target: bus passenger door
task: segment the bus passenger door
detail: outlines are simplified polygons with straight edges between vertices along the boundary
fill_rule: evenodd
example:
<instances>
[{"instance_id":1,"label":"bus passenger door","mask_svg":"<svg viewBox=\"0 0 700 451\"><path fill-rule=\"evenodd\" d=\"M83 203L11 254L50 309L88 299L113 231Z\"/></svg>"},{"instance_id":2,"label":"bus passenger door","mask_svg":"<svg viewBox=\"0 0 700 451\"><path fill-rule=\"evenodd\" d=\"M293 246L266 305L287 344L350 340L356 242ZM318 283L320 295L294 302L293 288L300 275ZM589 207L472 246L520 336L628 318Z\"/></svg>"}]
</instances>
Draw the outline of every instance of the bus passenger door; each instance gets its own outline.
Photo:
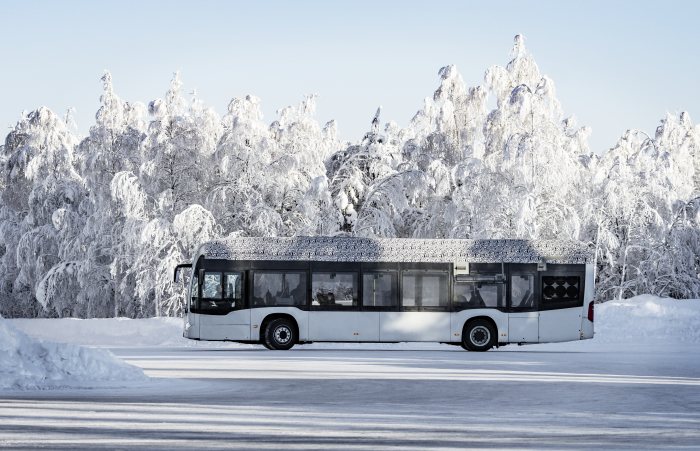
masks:
<instances>
[{"instance_id":1,"label":"bus passenger door","mask_svg":"<svg viewBox=\"0 0 700 451\"><path fill-rule=\"evenodd\" d=\"M338 341L342 342L377 341L379 334L378 313L361 311L359 296L359 272L351 271L335 271L327 265L312 271L311 308L309 312L309 341Z\"/></svg>"},{"instance_id":2,"label":"bus passenger door","mask_svg":"<svg viewBox=\"0 0 700 451\"><path fill-rule=\"evenodd\" d=\"M380 316L380 337L381 341L398 342L417 342L426 341L447 342L451 339L450 334L451 316L449 302L449 272L440 268L428 270L403 270L401 276L401 296L396 300L400 303L395 311L381 311Z\"/></svg>"},{"instance_id":3,"label":"bus passenger door","mask_svg":"<svg viewBox=\"0 0 700 451\"><path fill-rule=\"evenodd\" d=\"M537 343L539 340L539 312L537 311L538 305L535 288L536 273L532 272L511 272L510 282L510 301L508 318L508 341L512 343Z\"/></svg>"},{"instance_id":4,"label":"bus passenger door","mask_svg":"<svg viewBox=\"0 0 700 451\"><path fill-rule=\"evenodd\" d=\"M205 340L250 340L251 311L244 306L243 288L244 273L237 271L215 271L205 270L204 279L200 289L201 295L198 306L199 338Z\"/></svg>"}]
</instances>

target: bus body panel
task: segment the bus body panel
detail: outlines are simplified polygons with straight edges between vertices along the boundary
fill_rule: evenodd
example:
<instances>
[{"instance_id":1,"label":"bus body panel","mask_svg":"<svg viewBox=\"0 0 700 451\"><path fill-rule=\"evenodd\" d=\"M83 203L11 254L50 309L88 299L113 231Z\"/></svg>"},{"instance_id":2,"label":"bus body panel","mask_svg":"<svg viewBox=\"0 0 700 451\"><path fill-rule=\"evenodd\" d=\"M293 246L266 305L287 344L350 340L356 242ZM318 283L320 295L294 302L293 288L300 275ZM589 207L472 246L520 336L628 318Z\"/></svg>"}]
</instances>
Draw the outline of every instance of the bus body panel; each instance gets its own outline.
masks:
<instances>
[{"instance_id":1,"label":"bus body panel","mask_svg":"<svg viewBox=\"0 0 700 451\"><path fill-rule=\"evenodd\" d=\"M195 314L188 312L186 316L185 325L183 336L190 339L198 339L200 338L199 334L200 330L199 323L200 315Z\"/></svg>"},{"instance_id":2,"label":"bus body panel","mask_svg":"<svg viewBox=\"0 0 700 451\"><path fill-rule=\"evenodd\" d=\"M580 339L592 339L594 336L594 322L588 320L589 305L594 302L594 290L595 276L593 266L592 264L586 264L586 287L584 295L584 301L582 314L581 335Z\"/></svg>"},{"instance_id":3,"label":"bus body panel","mask_svg":"<svg viewBox=\"0 0 700 451\"><path fill-rule=\"evenodd\" d=\"M250 339L251 310L245 309L231 312L225 315L199 315L199 338L203 340L240 340L245 341Z\"/></svg>"},{"instance_id":4,"label":"bus body panel","mask_svg":"<svg viewBox=\"0 0 700 451\"><path fill-rule=\"evenodd\" d=\"M273 314L286 314L292 316L295 320L297 322L300 341L309 341L308 334L309 329L308 320L308 312L295 307L263 307L261 308L254 308L249 310L251 313L249 339L255 341L260 339L261 326L266 317Z\"/></svg>"},{"instance_id":5,"label":"bus body panel","mask_svg":"<svg viewBox=\"0 0 700 451\"><path fill-rule=\"evenodd\" d=\"M379 312L345 311L309 311L309 341L331 341L354 342L375 342L379 341Z\"/></svg>"},{"instance_id":6,"label":"bus body panel","mask_svg":"<svg viewBox=\"0 0 700 451\"><path fill-rule=\"evenodd\" d=\"M518 312L514 313L510 313L508 320L508 342L513 343L537 343L539 340L539 312Z\"/></svg>"},{"instance_id":7,"label":"bus body panel","mask_svg":"<svg viewBox=\"0 0 700 451\"><path fill-rule=\"evenodd\" d=\"M558 342L579 340L581 335L581 319L582 307L575 307L573 308L541 311L539 317L539 342Z\"/></svg>"},{"instance_id":8,"label":"bus body panel","mask_svg":"<svg viewBox=\"0 0 700 451\"><path fill-rule=\"evenodd\" d=\"M508 342L508 314L495 309L469 309L451 313L451 332L449 342L461 342L463 329L466 322L475 317L487 317L495 322L497 329L498 342Z\"/></svg>"},{"instance_id":9,"label":"bus body panel","mask_svg":"<svg viewBox=\"0 0 700 451\"><path fill-rule=\"evenodd\" d=\"M450 312L412 311L393 311L391 312L380 312L380 330L379 337L380 341L397 342L406 341L419 342L426 341L447 342L451 341L450 334Z\"/></svg>"}]
</instances>

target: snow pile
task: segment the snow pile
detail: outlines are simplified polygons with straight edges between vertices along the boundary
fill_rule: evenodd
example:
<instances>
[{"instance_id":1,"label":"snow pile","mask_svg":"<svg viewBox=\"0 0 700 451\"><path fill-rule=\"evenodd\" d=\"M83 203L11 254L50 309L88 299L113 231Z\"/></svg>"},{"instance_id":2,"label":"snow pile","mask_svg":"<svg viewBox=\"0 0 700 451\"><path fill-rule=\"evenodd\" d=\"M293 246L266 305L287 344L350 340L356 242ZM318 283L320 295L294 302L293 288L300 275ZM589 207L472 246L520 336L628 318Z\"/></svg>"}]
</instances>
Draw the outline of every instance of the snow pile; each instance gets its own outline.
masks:
<instances>
[{"instance_id":1,"label":"snow pile","mask_svg":"<svg viewBox=\"0 0 700 451\"><path fill-rule=\"evenodd\" d=\"M641 343L645 344L672 343L700 343L700 300L696 299L684 300L679 300L648 295L642 295L620 301L611 301L596 305L595 320L595 340L607 343Z\"/></svg>"},{"instance_id":2,"label":"snow pile","mask_svg":"<svg viewBox=\"0 0 700 451\"><path fill-rule=\"evenodd\" d=\"M120 382L142 380L146 378L141 369L129 365L119 360L107 351L80 347L74 345L45 342L31 338L0 317L0 390L11 389L45 389L63 387L87 387L108 382Z\"/></svg>"}]
</instances>

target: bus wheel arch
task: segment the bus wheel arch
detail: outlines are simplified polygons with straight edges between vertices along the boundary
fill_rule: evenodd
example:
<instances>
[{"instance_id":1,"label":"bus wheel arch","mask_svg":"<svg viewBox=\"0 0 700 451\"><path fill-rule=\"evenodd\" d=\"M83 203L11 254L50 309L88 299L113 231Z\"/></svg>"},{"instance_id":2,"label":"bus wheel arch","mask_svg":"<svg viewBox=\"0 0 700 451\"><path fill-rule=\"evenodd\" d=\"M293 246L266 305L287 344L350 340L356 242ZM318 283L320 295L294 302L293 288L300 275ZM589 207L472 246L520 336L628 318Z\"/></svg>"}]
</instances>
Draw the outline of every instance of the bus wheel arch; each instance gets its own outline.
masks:
<instances>
[{"instance_id":1,"label":"bus wheel arch","mask_svg":"<svg viewBox=\"0 0 700 451\"><path fill-rule=\"evenodd\" d=\"M498 328L494 320L487 316L478 316L471 318L465 322L462 333L462 339L461 344L464 349L471 351L476 351L480 352L487 351L493 347L498 345Z\"/></svg>"},{"instance_id":2,"label":"bus wheel arch","mask_svg":"<svg viewBox=\"0 0 700 451\"><path fill-rule=\"evenodd\" d=\"M264 318L260 330L260 341L266 348L274 350L287 350L292 348L299 340L299 329L297 321L292 315L286 314L271 314Z\"/></svg>"}]
</instances>

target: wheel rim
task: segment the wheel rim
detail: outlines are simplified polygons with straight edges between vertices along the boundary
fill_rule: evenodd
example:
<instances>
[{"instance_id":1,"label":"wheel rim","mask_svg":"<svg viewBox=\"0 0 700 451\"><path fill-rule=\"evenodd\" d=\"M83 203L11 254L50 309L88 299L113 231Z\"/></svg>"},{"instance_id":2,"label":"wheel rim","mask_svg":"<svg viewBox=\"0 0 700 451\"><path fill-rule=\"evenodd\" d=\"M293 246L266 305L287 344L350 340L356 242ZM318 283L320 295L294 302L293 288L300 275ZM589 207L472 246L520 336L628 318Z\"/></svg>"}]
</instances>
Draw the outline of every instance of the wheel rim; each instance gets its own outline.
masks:
<instances>
[{"instance_id":1,"label":"wheel rim","mask_svg":"<svg viewBox=\"0 0 700 451\"><path fill-rule=\"evenodd\" d=\"M474 345L479 346L483 346L489 343L490 339L490 332L488 328L484 326L476 326L471 330L470 335L470 340Z\"/></svg>"},{"instance_id":2,"label":"wheel rim","mask_svg":"<svg viewBox=\"0 0 700 451\"><path fill-rule=\"evenodd\" d=\"M276 328L274 332L274 336L275 340L278 344L288 344L292 337L292 333L289 327L283 325Z\"/></svg>"}]
</instances>

